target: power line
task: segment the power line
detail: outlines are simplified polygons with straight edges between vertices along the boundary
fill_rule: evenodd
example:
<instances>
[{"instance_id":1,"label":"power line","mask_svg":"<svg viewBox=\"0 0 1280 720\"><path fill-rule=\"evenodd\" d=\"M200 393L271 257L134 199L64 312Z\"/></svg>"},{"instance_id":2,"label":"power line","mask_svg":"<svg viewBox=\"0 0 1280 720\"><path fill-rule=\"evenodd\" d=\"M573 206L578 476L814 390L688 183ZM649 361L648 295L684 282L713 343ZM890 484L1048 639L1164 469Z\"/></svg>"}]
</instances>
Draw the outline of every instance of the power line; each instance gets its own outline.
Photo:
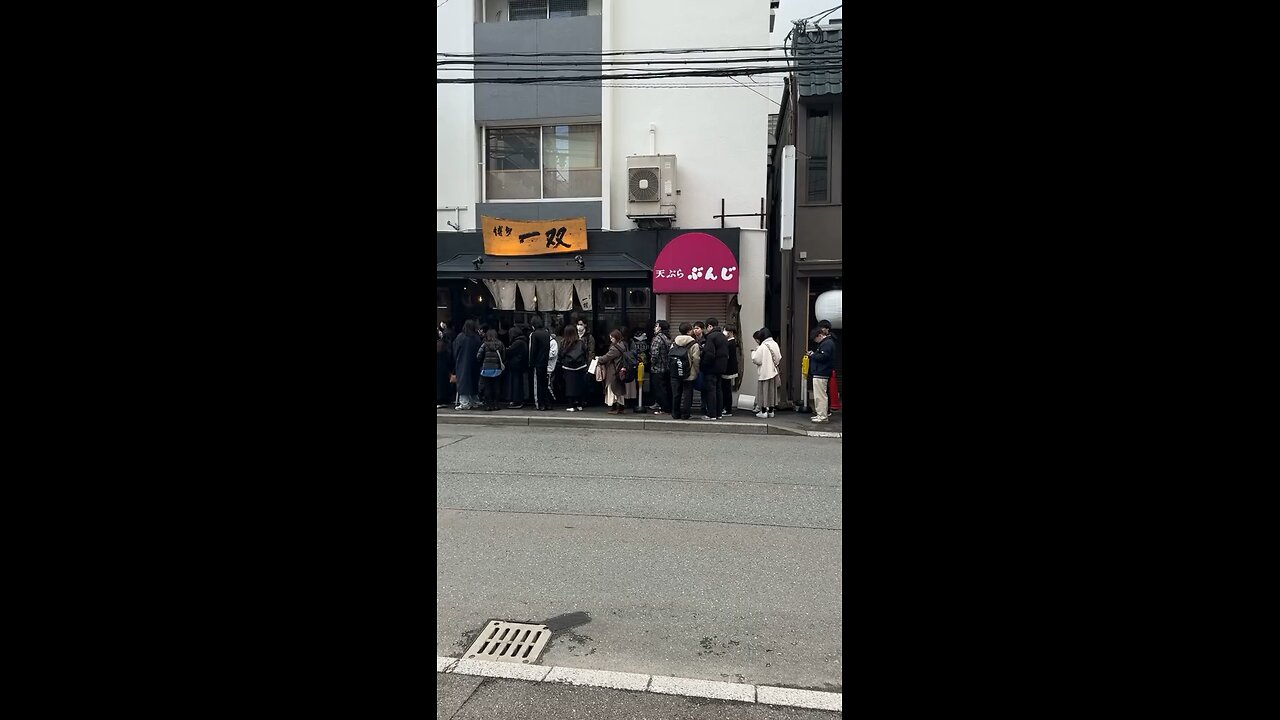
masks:
<instances>
[{"instance_id":1,"label":"power line","mask_svg":"<svg viewBox=\"0 0 1280 720\"><path fill-rule=\"evenodd\" d=\"M603 84L599 87L619 89L713 89L717 88L734 89L741 87L752 88L753 86L749 85L721 83L689 84L638 84L629 83L625 84ZM547 86L584 87L580 83L564 82L541 83ZM757 83L753 87L768 88L784 88L786 83Z\"/></svg>"},{"instance_id":2,"label":"power line","mask_svg":"<svg viewBox=\"0 0 1280 720\"><path fill-rule=\"evenodd\" d=\"M730 79L742 86L750 90L754 93L771 102L780 106L781 108L781 103L770 98L758 92L752 88L737 80L736 78L730 77Z\"/></svg>"},{"instance_id":3,"label":"power line","mask_svg":"<svg viewBox=\"0 0 1280 720\"><path fill-rule=\"evenodd\" d=\"M585 56L594 57L637 54L682 54L728 52L755 52L777 50L783 50L786 46L738 46L736 47L669 49L653 49L625 50L594 52L577 51L569 52L508 52L486 53L435 53L441 57L550 57L557 56L578 57Z\"/></svg>"},{"instance_id":4,"label":"power line","mask_svg":"<svg viewBox=\"0 0 1280 720\"><path fill-rule=\"evenodd\" d=\"M514 60L436 60L437 67L457 65L470 66L488 66L493 65L519 67L567 66L634 65L640 64L659 65L690 65L757 62L766 63L782 62L787 63L794 62L790 56L772 56L770 57L751 57L747 58L735 57L707 59L682 59L662 60L658 59L612 60L555 61L529 62Z\"/></svg>"},{"instance_id":5,"label":"power line","mask_svg":"<svg viewBox=\"0 0 1280 720\"><path fill-rule=\"evenodd\" d=\"M514 77L474 78L437 78L436 84L535 84L555 81L588 82L607 80L673 78L749 76L793 72L794 68L746 67L742 68L706 69L683 72L656 73L624 73L590 76ZM840 64L812 64L803 68L806 73L827 70L840 70L844 67Z\"/></svg>"},{"instance_id":6,"label":"power line","mask_svg":"<svg viewBox=\"0 0 1280 720\"><path fill-rule=\"evenodd\" d=\"M842 4L828 10L820 12L802 19L807 21L808 20L817 17L821 15L824 17L841 8Z\"/></svg>"}]
</instances>

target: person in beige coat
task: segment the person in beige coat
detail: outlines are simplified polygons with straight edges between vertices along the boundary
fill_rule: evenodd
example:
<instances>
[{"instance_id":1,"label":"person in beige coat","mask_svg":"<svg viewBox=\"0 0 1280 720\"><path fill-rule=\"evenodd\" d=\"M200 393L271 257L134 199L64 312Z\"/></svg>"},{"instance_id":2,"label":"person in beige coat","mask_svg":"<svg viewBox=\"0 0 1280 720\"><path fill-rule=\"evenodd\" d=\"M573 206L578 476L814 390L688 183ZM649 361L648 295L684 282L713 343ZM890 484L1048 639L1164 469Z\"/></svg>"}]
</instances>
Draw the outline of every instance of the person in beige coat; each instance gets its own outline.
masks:
<instances>
[{"instance_id":1,"label":"person in beige coat","mask_svg":"<svg viewBox=\"0 0 1280 720\"><path fill-rule=\"evenodd\" d=\"M756 404L760 410L755 415L759 418L773 418L775 414L780 383L779 368L781 357L780 350L767 328L762 328L752 335L758 345L752 352L752 362L759 367Z\"/></svg>"},{"instance_id":2,"label":"person in beige coat","mask_svg":"<svg viewBox=\"0 0 1280 720\"><path fill-rule=\"evenodd\" d=\"M622 414L626 389L624 384L618 376L618 369L623 353L627 348L621 332L615 328L609 335L610 345L606 353L599 358L604 375L603 380L605 384L605 405L610 408L606 414Z\"/></svg>"}]
</instances>

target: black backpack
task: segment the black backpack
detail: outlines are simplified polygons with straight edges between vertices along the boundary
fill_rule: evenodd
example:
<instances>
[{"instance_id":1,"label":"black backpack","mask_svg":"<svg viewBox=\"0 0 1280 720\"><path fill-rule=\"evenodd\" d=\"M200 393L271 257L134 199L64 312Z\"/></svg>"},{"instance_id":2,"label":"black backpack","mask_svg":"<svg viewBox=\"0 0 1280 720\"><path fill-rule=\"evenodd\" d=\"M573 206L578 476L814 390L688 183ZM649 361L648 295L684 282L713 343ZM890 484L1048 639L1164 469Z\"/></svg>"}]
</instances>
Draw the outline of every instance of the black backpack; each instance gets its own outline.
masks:
<instances>
[{"instance_id":1,"label":"black backpack","mask_svg":"<svg viewBox=\"0 0 1280 720\"><path fill-rule=\"evenodd\" d=\"M672 377L677 379L686 380L690 377L691 371L691 364L687 345L672 344L668 352L667 361L667 367Z\"/></svg>"},{"instance_id":2,"label":"black backpack","mask_svg":"<svg viewBox=\"0 0 1280 720\"><path fill-rule=\"evenodd\" d=\"M623 350L619 364L618 375L620 380L625 384L636 380L638 365L638 361L635 354L628 350Z\"/></svg>"}]
</instances>

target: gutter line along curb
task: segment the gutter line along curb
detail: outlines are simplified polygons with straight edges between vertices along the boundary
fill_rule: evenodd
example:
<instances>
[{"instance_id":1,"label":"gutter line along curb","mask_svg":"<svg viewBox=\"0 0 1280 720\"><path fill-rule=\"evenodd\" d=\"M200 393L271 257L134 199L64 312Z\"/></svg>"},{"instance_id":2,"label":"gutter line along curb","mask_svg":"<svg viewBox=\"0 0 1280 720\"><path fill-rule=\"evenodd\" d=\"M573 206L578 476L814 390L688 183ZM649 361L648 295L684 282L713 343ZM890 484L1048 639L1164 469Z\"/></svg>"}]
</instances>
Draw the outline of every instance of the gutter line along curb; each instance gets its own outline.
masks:
<instances>
[{"instance_id":1,"label":"gutter line along curb","mask_svg":"<svg viewBox=\"0 0 1280 720\"><path fill-rule=\"evenodd\" d=\"M594 418L553 416L543 417L457 414L445 413L436 415L438 424L509 426L529 426L552 425L559 427L587 427L595 429L635 429L637 423L642 431L697 432L717 434L781 435L804 437L827 437L842 438L842 433L796 429L764 423L726 422L722 424L710 421L686 421L635 419Z\"/></svg>"}]
</instances>

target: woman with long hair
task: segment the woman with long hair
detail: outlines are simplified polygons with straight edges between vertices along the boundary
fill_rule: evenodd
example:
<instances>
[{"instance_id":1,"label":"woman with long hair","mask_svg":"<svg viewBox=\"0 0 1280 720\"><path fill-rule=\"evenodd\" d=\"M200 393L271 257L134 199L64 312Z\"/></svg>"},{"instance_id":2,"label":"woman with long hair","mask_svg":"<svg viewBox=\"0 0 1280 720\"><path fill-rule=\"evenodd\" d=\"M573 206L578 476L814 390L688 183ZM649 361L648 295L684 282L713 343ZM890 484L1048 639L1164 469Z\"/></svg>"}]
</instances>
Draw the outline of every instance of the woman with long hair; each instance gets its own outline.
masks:
<instances>
[{"instance_id":1,"label":"woman with long hair","mask_svg":"<svg viewBox=\"0 0 1280 720\"><path fill-rule=\"evenodd\" d=\"M564 329L560 344L560 363L568 412L583 412L583 398L586 392L586 372L589 362L586 345L574 325L568 325Z\"/></svg>"},{"instance_id":2,"label":"woman with long hair","mask_svg":"<svg viewBox=\"0 0 1280 720\"><path fill-rule=\"evenodd\" d=\"M755 415L759 418L770 418L774 417L778 400L779 378L779 367L781 359L781 352L767 327L756 331L752 338L759 344L752 352L751 358L753 363L759 367L756 404L760 410Z\"/></svg>"},{"instance_id":3,"label":"woman with long hair","mask_svg":"<svg viewBox=\"0 0 1280 720\"><path fill-rule=\"evenodd\" d=\"M605 405L610 408L606 414L622 414L626 387L618 375L618 370L623 354L628 348L621 331L615 329L609 333L609 347L606 353L599 358L604 374L602 381L605 385Z\"/></svg>"}]
</instances>

